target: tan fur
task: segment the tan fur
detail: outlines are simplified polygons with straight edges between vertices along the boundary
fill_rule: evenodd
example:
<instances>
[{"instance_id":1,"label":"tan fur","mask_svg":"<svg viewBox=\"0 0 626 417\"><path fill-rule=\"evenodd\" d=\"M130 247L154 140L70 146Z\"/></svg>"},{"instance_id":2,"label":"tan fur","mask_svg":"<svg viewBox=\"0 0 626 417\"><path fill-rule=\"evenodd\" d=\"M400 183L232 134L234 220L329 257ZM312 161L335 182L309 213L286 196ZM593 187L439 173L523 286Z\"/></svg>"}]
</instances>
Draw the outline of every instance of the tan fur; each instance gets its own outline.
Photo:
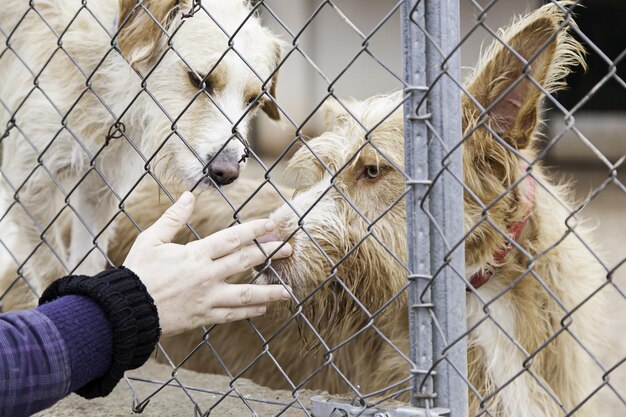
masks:
<instances>
[{"instance_id":1,"label":"tan fur","mask_svg":"<svg viewBox=\"0 0 626 417\"><path fill-rule=\"evenodd\" d=\"M532 273L520 279L529 267L529 260L516 248L500 263L495 277L475 293L467 294L468 327L478 325L468 336L468 374L475 391L470 390L470 416L486 412L496 417L562 416L570 412L588 397L596 383L590 378L591 358L581 346L591 349L602 301L597 294L573 311L602 284L604 271L580 240L593 241L581 224L574 225L575 235L565 225L573 205L564 186L554 185L545 169L535 162L531 171L538 184L534 203L525 199L527 180L508 191L524 174L521 158L534 161L542 95L533 82L552 92L564 86L563 78L574 64L582 64L582 48L565 30L552 37L564 17L553 3L517 20L512 26L500 32L500 36L531 64L533 81L521 77L524 65L496 42L481 59L467 87L484 109L519 79L518 83L486 117L470 99L463 99L463 126L467 139L463 149L464 181L471 191L465 195L466 265L468 275L491 262L505 239L500 232L522 218L532 205L532 215L518 242L532 258ZM277 327L292 315L278 306L254 322L268 343L266 353L243 375L270 387L293 388L272 362L274 357L294 385L340 393L351 392L340 373L363 393L393 393L406 386L410 365L404 356L408 351L406 288L406 250L404 201L398 199L405 190L405 177L396 170L404 168L402 116L398 111L379 124L401 101L401 94L374 97L363 102L346 101L350 110L368 129L378 125L366 143L365 132L336 102L328 107L329 131L314 139L296 153L289 164L304 180L289 205L282 205L272 214L281 236L290 240L295 254L287 260L272 263L282 280L291 286L301 303L286 328ZM212 328L200 343L201 332L164 343L173 360L180 361L198 343L199 349L183 365L207 372L225 372L208 347L215 349L232 375L244 370L266 346L246 322ZM134 208L144 220L154 221L165 207L152 206L147 198ZM205 211L202 236L229 222L217 220L214 208ZM588 402L576 415L594 416L593 408ZM371 165L379 168L379 174L372 180L365 175ZM372 325L394 343L399 352L383 341ZM276 282L279 278L266 271L261 281ZM299 223L318 243L315 246L299 228ZM386 301L399 294L395 301L380 311ZM310 329L311 325L323 337L321 342ZM493 136L487 126L501 136L502 142ZM258 207L269 213L273 204ZM122 228L122 235L129 239L130 230ZM201 198L199 208L209 203Z\"/></svg>"},{"instance_id":2,"label":"tan fur","mask_svg":"<svg viewBox=\"0 0 626 417\"><path fill-rule=\"evenodd\" d=\"M181 1L175 0L150 0L139 3L135 0L120 0L119 19L121 29L118 38L119 45L123 54L129 58L129 62L134 65L145 60L153 60L157 58L159 53L159 45L163 40L163 35L167 34L168 28L175 15L179 10Z\"/></svg>"}]
</instances>

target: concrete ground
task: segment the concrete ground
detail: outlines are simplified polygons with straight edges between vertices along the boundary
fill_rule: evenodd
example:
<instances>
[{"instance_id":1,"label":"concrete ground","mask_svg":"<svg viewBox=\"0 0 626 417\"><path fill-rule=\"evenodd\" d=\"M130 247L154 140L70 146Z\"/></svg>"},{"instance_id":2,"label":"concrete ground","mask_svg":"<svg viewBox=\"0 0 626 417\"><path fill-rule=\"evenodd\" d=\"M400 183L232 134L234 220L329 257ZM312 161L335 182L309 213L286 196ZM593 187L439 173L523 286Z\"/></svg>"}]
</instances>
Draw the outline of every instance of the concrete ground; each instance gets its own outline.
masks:
<instances>
[{"instance_id":1,"label":"concrete ground","mask_svg":"<svg viewBox=\"0 0 626 417\"><path fill-rule=\"evenodd\" d=\"M281 415L284 405L293 401L292 393L285 391L275 391L258 386L246 380L240 380L229 396L223 398L214 392L229 390L228 377L202 374L181 370L176 374L177 380L189 388L185 390L169 386L156 393L142 414L149 417L157 416L180 417L199 415L206 412L212 407L211 415L220 417L267 416L279 415L288 416L307 416L296 401L295 406ZM596 353L603 368L592 370L580 378L594 378L600 387L603 383L600 375L614 367L616 368L607 373L608 378L597 394L601 399L601 416L618 417L626 415L626 406L621 398L626 397L626 362L620 364L626 357L626 300L623 295L626 291L626 264L622 264L613 274L612 284L605 289L611 314L610 321L597 324L603 328L605 350ZM612 182L582 211L582 216L596 226L595 235L600 251L601 257L609 269L615 268L626 256L626 193ZM143 400L158 389L160 385L132 380L133 391L127 383L122 382L110 396L104 399L88 401L73 395L51 409L40 413L39 417L70 417L74 416L113 417L132 416L133 395ZM562 172L576 181L575 193L582 199L606 180L608 173L597 169L586 170L575 167ZM171 368L151 361L142 368L129 374L145 380L168 381L171 377ZM312 392L298 392L298 399L302 405L309 408ZM254 399L270 400L273 404L260 403ZM621 182L626 184L626 175L621 175ZM200 407L194 415L194 402Z\"/></svg>"},{"instance_id":2,"label":"concrete ground","mask_svg":"<svg viewBox=\"0 0 626 417\"><path fill-rule=\"evenodd\" d=\"M151 398L141 415L147 417L184 417L202 415L207 412L209 407L213 407L211 415L220 417L271 416L279 414L285 409L285 405L295 401L289 391L270 390L243 379L236 384L236 392L229 388L229 378L224 376L202 374L184 370L176 372L176 379L185 386L185 390L178 388L178 382L174 381ZM88 401L76 395L72 395L51 408L35 415L39 417L123 417L136 415L132 410L134 398L146 399L149 395L158 389L161 385L132 380L134 375L144 380L167 381L171 379L172 368L150 360L139 370L127 373L131 384L122 381L108 397ZM280 415L288 417L304 416L309 415L302 411L301 407L296 401L293 407ZM298 400L306 407L310 407L311 392L303 390L298 393ZM261 403L256 399L262 399L271 403ZM230 395L215 394L223 391Z\"/></svg>"}]
</instances>

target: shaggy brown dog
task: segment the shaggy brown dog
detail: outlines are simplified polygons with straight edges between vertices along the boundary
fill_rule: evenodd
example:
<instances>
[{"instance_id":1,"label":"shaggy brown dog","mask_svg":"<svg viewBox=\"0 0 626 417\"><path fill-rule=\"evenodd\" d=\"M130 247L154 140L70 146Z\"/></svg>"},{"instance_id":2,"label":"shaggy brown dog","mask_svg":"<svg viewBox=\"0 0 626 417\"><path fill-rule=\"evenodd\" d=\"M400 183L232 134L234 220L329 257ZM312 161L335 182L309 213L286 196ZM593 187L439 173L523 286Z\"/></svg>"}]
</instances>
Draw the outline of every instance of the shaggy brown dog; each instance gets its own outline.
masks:
<instances>
[{"instance_id":1,"label":"shaggy brown dog","mask_svg":"<svg viewBox=\"0 0 626 417\"><path fill-rule=\"evenodd\" d=\"M466 139L463 150L465 194L466 264L469 280L478 288L467 295L468 326L476 326L468 336L469 379L475 390L470 390L470 416L486 411L494 417L560 416L571 412L592 393L591 356L586 350L599 320L598 295L588 298L602 285L603 270L583 243L591 240L585 229L566 223L571 211L566 189L549 181L543 168L534 162L543 95L538 86L551 93L564 86L564 79L573 65L582 64L582 47L561 27L564 17L553 3L531 13L500 32L501 39L532 65L528 67L500 42L495 42L483 55L466 87L476 101L463 97L463 126ZM289 205L284 204L270 216L277 222L279 235L292 243L294 254L290 259L272 264L279 277L292 287L299 302L294 321L288 311L277 308L255 322L260 335L246 322L212 328L206 335L206 344L219 354L222 364L200 340L165 342L168 354L181 361L197 342L201 348L184 365L203 371L241 373L266 386L286 388L292 385L344 393L357 386L363 395L401 390L410 375L407 322L405 212L403 200L397 201L406 190L405 177L397 170L403 168L403 117L399 111L387 116L403 99L400 93L347 103L351 113L366 127L375 127L367 144L363 128L340 105L329 105L330 131L314 139L296 153L290 163L305 181ZM131 209L145 226L155 220L165 207L157 204L154 190L146 190ZM205 207L198 226L203 236L230 222L215 217L221 210L214 200L200 198L199 208ZM252 216L266 216L281 200L261 192L256 196L263 201ZM254 184L242 189L235 205L254 189ZM260 281L275 282L278 276L266 271ZM120 234L130 242L133 233L123 226ZM510 250L501 250L509 238L517 242ZM496 270L493 278L482 272L488 267ZM585 405L581 415L589 416L594 413ZM486 115L476 103L491 110ZM531 261L532 273L525 274ZM508 239L499 231L509 231Z\"/></svg>"}]
</instances>

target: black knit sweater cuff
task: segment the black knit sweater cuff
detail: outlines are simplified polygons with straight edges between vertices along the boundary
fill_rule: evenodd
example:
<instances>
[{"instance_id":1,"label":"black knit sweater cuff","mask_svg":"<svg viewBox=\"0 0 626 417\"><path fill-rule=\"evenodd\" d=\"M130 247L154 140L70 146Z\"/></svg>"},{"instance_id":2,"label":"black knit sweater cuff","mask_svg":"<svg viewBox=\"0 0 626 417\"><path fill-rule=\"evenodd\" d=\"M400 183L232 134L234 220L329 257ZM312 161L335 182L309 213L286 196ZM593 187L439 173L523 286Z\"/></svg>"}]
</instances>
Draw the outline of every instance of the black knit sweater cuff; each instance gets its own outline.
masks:
<instances>
[{"instance_id":1,"label":"black knit sweater cuff","mask_svg":"<svg viewBox=\"0 0 626 417\"><path fill-rule=\"evenodd\" d=\"M108 395L124 375L125 371L137 368L146 362L153 351L160 337L159 319L154 301L141 281L132 271L123 266L105 271L93 277L81 276L67 276L56 281L45 290L39 301L39 306L65 295L74 294L89 297L99 304L110 321L113 337L113 356L110 368L104 376L92 381L75 392L87 399Z\"/></svg>"}]
</instances>

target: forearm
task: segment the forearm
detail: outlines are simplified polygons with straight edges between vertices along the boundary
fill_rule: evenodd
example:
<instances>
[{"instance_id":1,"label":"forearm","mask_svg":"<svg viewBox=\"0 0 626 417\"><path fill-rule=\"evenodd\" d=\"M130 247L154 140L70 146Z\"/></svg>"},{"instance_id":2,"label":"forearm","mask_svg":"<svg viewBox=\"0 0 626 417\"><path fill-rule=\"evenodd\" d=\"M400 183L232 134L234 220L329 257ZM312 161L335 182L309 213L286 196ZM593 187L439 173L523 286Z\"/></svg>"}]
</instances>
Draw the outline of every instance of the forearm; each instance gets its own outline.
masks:
<instances>
[{"instance_id":1,"label":"forearm","mask_svg":"<svg viewBox=\"0 0 626 417\"><path fill-rule=\"evenodd\" d=\"M37 310L42 312L53 322L63 341L69 354L71 374L71 380L68 392L74 392L89 382L104 375L109 368L111 363L113 345L112 340L111 325L106 315L100 306L93 300L87 297L75 295L68 295L41 306Z\"/></svg>"},{"instance_id":2,"label":"forearm","mask_svg":"<svg viewBox=\"0 0 626 417\"><path fill-rule=\"evenodd\" d=\"M111 331L107 317L95 302L85 297L75 296L66 296L33 310L11 313L0 316L0 415L13 416L27 416L48 407L89 381L103 375L111 364Z\"/></svg>"}]
</instances>

